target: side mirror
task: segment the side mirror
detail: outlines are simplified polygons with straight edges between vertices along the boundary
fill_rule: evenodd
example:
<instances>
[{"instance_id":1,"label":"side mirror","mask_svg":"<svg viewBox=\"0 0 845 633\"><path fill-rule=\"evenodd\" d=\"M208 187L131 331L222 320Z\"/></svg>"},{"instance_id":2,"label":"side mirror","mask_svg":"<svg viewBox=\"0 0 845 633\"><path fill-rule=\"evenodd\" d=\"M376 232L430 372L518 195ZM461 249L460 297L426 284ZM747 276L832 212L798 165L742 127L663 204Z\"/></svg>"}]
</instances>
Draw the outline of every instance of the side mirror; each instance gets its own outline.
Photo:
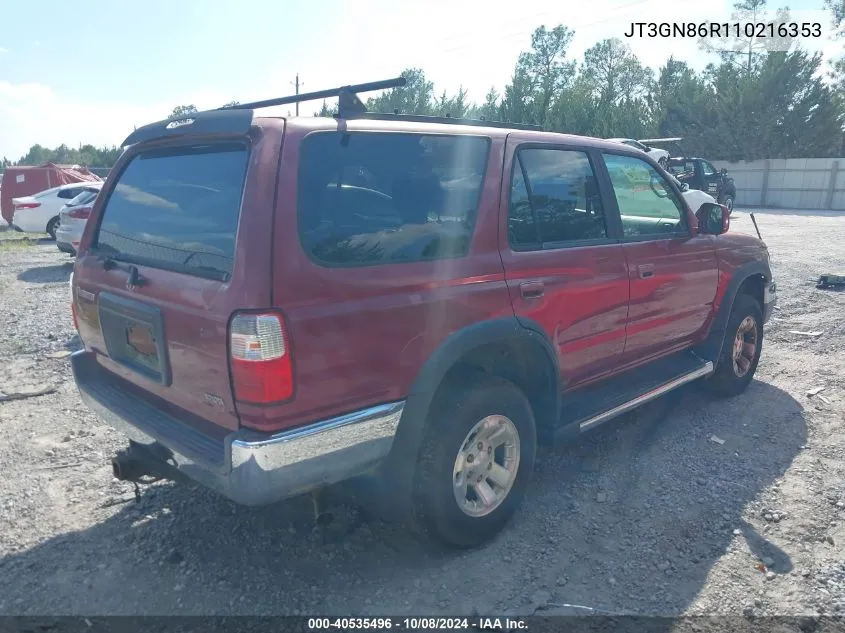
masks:
<instances>
[{"instance_id":1,"label":"side mirror","mask_svg":"<svg viewBox=\"0 0 845 633\"><path fill-rule=\"evenodd\" d=\"M722 168L720 171L720 173L722 176L726 176L727 174L727 170L726 168Z\"/></svg>"},{"instance_id":2,"label":"side mirror","mask_svg":"<svg viewBox=\"0 0 845 633\"><path fill-rule=\"evenodd\" d=\"M702 234L719 235L725 233L729 230L730 222L730 210L725 206L714 203L703 203L695 215L698 221L699 233Z\"/></svg>"}]
</instances>

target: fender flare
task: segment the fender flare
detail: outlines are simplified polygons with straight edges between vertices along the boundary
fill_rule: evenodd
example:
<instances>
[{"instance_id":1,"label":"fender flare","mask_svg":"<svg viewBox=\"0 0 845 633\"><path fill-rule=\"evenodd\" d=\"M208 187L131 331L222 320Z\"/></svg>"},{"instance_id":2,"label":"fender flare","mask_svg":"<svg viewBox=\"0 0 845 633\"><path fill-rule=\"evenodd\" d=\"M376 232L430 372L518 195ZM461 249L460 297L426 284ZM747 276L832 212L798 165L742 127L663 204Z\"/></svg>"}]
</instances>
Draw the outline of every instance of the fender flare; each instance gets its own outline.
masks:
<instances>
[{"instance_id":1,"label":"fender flare","mask_svg":"<svg viewBox=\"0 0 845 633\"><path fill-rule=\"evenodd\" d=\"M732 275L721 301L719 309L711 325L707 337L695 350L697 354L706 360L717 362L720 357L723 343L726 325L739 290L743 283L753 276L760 275L767 281L771 281L772 277L770 266L765 262L757 260L744 264L735 270Z\"/></svg>"},{"instance_id":2,"label":"fender flare","mask_svg":"<svg viewBox=\"0 0 845 633\"><path fill-rule=\"evenodd\" d=\"M533 321L511 316L482 321L450 334L426 361L410 388L390 453L379 466L377 476L370 483L379 489L366 492L368 497L378 496L382 511L390 518L404 520L408 518L411 507L413 480L419 449L424 436L427 413L437 390L448 371L468 353L486 344L507 341L520 341L536 346L544 351L552 369L553 390L555 419L559 418L561 404L559 363L553 345L540 325Z\"/></svg>"}]
</instances>

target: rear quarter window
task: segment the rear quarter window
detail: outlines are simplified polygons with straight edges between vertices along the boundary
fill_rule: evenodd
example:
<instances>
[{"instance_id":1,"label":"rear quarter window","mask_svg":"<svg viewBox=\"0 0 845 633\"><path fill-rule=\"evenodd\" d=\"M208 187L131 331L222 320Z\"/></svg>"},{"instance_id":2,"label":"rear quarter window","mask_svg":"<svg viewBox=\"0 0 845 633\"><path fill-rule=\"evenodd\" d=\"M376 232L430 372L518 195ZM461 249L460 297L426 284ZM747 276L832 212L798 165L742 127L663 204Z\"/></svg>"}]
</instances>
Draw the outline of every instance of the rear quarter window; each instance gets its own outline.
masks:
<instances>
[{"instance_id":1,"label":"rear quarter window","mask_svg":"<svg viewBox=\"0 0 845 633\"><path fill-rule=\"evenodd\" d=\"M226 281L231 276L234 257L235 241L248 158L248 148L243 143L217 143L213 144L185 146L143 152L132 158L121 174L105 205L95 240L95 252L122 260Z\"/></svg>"},{"instance_id":2,"label":"rear quarter window","mask_svg":"<svg viewBox=\"0 0 845 633\"><path fill-rule=\"evenodd\" d=\"M486 137L357 132L352 133L318 132L307 136L302 143L299 175L298 224L301 244L311 258L326 266L360 266L421 261L463 256L468 253L485 173L490 142Z\"/></svg>"}]
</instances>

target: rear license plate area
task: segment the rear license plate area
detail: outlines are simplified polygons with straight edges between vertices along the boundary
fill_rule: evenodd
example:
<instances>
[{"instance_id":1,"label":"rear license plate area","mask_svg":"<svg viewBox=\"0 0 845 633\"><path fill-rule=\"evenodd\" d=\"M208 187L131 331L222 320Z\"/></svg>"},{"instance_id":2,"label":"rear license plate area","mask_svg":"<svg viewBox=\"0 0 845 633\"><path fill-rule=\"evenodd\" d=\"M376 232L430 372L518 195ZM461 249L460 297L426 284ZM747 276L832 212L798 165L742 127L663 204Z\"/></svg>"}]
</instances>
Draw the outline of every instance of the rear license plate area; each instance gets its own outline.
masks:
<instances>
[{"instance_id":1,"label":"rear license plate area","mask_svg":"<svg viewBox=\"0 0 845 633\"><path fill-rule=\"evenodd\" d=\"M163 319L160 309L141 302L124 298L103 291L98 298L98 310L101 329L108 354L112 360L155 382L168 386L171 381L164 334Z\"/></svg>"}]
</instances>

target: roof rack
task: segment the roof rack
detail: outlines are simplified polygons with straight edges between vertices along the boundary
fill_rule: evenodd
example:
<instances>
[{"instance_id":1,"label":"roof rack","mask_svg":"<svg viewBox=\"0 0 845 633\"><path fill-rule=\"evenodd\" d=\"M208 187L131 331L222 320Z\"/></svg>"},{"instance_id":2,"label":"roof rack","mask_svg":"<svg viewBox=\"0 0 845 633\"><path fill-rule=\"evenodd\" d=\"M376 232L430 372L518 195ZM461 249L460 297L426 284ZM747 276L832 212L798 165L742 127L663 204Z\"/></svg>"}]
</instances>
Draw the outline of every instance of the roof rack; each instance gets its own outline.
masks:
<instances>
[{"instance_id":1,"label":"roof rack","mask_svg":"<svg viewBox=\"0 0 845 633\"><path fill-rule=\"evenodd\" d=\"M356 94L405 86L407 82L406 77L395 78L264 100L223 106L219 108L180 115L146 125L133 131L120 146L125 147L144 141L171 136L214 134L245 134L252 124L254 110L263 108L334 97L338 98L338 112L335 118L346 119L372 119L409 121L533 130L543 130L540 126L471 119L395 114L370 113L366 111L366 106Z\"/></svg>"},{"instance_id":2,"label":"roof rack","mask_svg":"<svg viewBox=\"0 0 845 633\"><path fill-rule=\"evenodd\" d=\"M335 118L378 120L389 120L417 122L462 125L526 130L543 131L542 126L529 124L521 124L480 119L471 119L451 117L443 117L423 115L409 115L397 113L364 112L348 113L344 116L339 113Z\"/></svg>"},{"instance_id":3,"label":"roof rack","mask_svg":"<svg viewBox=\"0 0 845 633\"><path fill-rule=\"evenodd\" d=\"M330 89L253 102L243 103L220 107L216 110L252 110L256 109L335 97L339 97L339 111L344 117L352 113L367 112L363 102L358 98L356 93L368 92L406 86L406 78L401 76L396 78L373 82L346 86Z\"/></svg>"}]
</instances>

